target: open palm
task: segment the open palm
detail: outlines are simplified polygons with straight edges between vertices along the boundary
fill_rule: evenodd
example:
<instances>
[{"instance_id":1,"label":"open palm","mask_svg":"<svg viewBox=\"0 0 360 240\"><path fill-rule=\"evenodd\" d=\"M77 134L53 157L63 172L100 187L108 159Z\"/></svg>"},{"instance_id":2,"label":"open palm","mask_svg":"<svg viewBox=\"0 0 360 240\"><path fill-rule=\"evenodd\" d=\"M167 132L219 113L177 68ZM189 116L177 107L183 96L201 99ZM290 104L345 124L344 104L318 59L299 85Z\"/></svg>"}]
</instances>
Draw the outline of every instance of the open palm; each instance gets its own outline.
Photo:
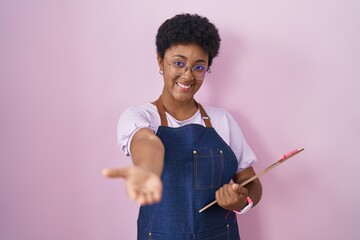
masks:
<instances>
[{"instance_id":1,"label":"open palm","mask_svg":"<svg viewBox=\"0 0 360 240\"><path fill-rule=\"evenodd\" d=\"M124 178L127 192L130 198L138 202L143 205L152 204L161 201L162 189L162 184L160 179L157 175L150 171L136 166L128 166L130 167L120 168L104 169L103 173L106 177L113 178Z\"/></svg>"}]
</instances>

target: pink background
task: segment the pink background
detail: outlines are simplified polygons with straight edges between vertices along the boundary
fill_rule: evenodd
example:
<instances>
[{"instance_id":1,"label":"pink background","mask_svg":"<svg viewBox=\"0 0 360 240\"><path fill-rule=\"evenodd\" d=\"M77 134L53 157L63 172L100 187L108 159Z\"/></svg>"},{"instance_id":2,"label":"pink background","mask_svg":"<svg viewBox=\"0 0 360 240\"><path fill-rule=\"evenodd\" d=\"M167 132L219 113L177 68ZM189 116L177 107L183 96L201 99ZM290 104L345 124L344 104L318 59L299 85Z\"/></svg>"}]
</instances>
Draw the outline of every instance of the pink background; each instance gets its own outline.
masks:
<instances>
[{"instance_id":1,"label":"pink background","mask_svg":"<svg viewBox=\"0 0 360 240\"><path fill-rule=\"evenodd\" d=\"M78 239L95 240L136 239L137 204L127 198L122 180L107 180L101 176L101 168L131 164L116 145L116 126L119 115L127 107L155 100L161 92L162 82L156 62L154 39L158 27L167 18L181 12L199 13L207 17L219 27L223 41L220 55L214 62L211 77L207 79L196 99L202 103L225 107L235 116L259 160L254 169L260 171L294 148L305 147L305 151L261 178L265 190L261 203L245 215L238 217L243 239L289 240L314 239L360 239L359 146L360 126L360 2L355 0L200 1L168 1L62 0L55 1L25 0L2 0L0 4L0 221L0 240L73 240Z\"/></svg>"}]
</instances>

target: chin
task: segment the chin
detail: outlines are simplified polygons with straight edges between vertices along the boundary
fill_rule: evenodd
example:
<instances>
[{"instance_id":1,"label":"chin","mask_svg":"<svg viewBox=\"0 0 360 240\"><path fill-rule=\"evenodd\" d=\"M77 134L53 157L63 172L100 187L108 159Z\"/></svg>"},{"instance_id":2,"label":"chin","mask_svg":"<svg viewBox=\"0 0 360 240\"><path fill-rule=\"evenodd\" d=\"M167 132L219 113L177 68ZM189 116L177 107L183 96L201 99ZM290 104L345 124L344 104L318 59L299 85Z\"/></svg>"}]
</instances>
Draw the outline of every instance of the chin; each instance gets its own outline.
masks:
<instances>
[{"instance_id":1,"label":"chin","mask_svg":"<svg viewBox=\"0 0 360 240\"><path fill-rule=\"evenodd\" d=\"M193 99L194 97L194 95L190 94L192 95L188 94L176 94L174 97L177 101L181 102L185 102Z\"/></svg>"}]
</instances>

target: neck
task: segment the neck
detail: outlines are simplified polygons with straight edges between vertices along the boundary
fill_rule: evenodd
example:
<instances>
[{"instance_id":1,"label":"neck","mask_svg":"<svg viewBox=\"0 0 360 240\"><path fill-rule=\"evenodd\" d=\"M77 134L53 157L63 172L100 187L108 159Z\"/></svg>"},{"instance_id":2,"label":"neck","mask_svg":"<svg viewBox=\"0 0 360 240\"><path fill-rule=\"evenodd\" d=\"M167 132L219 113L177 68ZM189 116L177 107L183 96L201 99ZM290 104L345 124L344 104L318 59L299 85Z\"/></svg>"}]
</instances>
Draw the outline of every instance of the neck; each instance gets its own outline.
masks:
<instances>
[{"instance_id":1,"label":"neck","mask_svg":"<svg viewBox=\"0 0 360 240\"><path fill-rule=\"evenodd\" d=\"M167 112L171 115L176 119L182 121L180 120L185 120L191 117L195 114L198 109L198 107L194 99L192 98L188 100L184 101L178 101L174 99L170 99L162 94L160 98L164 106L166 112Z\"/></svg>"}]
</instances>

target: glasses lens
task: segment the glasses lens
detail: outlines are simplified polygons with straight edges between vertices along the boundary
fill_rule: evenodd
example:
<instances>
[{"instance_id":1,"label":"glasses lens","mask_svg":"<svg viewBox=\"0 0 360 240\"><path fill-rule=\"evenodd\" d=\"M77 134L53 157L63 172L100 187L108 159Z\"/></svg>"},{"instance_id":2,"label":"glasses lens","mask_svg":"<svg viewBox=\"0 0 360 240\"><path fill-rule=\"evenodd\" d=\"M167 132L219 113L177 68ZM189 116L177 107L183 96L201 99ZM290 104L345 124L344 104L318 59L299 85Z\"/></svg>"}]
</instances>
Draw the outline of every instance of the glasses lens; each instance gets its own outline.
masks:
<instances>
[{"instance_id":1,"label":"glasses lens","mask_svg":"<svg viewBox=\"0 0 360 240\"><path fill-rule=\"evenodd\" d=\"M174 74L179 76L185 73L187 68L186 67L185 63L184 62L173 60L175 61L172 61L170 65L170 69Z\"/></svg>"},{"instance_id":2,"label":"glasses lens","mask_svg":"<svg viewBox=\"0 0 360 240\"><path fill-rule=\"evenodd\" d=\"M188 69L188 67L185 62L176 60L174 60L169 63L171 72L178 76L185 74ZM196 65L191 69L193 77L198 80L203 80L207 75L210 71L205 65Z\"/></svg>"},{"instance_id":3,"label":"glasses lens","mask_svg":"<svg viewBox=\"0 0 360 240\"><path fill-rule=\"evenodd\" d=\"M204 65L197 65L192 68L192 73L195 79L197 79L201 80L205 78L208 72L208 68Z\"/></svg>"}]
</instances>

